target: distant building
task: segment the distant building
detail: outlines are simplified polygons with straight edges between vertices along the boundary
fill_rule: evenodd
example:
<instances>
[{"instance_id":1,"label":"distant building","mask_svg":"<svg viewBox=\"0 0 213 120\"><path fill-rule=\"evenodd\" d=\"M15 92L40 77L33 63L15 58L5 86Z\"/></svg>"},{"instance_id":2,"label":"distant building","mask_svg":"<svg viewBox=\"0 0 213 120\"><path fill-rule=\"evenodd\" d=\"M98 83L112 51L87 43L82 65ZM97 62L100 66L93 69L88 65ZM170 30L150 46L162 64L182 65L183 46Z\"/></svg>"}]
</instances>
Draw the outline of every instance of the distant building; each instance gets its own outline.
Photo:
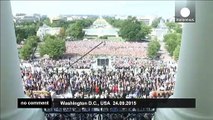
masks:
<instances>
[{"instance_id":1,"label":"distant building","mask_svg":"<svg viewBox=\"0 0 213 120\"><path fill-rule=\"evenodd\" d=\"M92 37L96 38L99 37L103 36L114 37L118 37L118 33L119 29L115 28L112 27L106 20L101 17L99 18L95 21L94 22L92 26L89 27L91 28L85 29L84 28L85 34L85 36L89 38Z\"/></svg>"},{"instance_id":2,"label":"distant building","mask_svg":"<svg viewBox=\"0 0 213 120\"><path fill-rule=\"evenodd\" d=\"M124 16L116 15L114 18L118 20L125 20L129 17L128 16Z\"/></svg>"},{"instance_id":3,"label":"distant building","mask_svg":"<svg viewBox=\"0 0 213 120\"><path fill-rule=\"evenodd\" d=\"M41 39L39 40L43 40L43 39L45 35L59 35L61 30L61 28L59 27L50 27L45 24L43 26L39 27L38 31L37 32L37 36Z\"/></svg>"},{"instance_id":4,"label":"distant building","mask_svg":"<svg viewBox=\"0 0 213 120\"><path fill-rule=\"evenodd\" d=\"M38 14L31 15L27 15L23 13L19 13L14 16L14 21L18 23L27 22L35 22L40 20L40 15Z\"/></svg>"},{"instance_id":5,"label":"distant building","mask_svg":"<svg viewBox=\"0 0 213 120\"><path fill-rule=\"evenodd\" d=\"M41 19L41 15L39 14L33 14L33 16L39 20Z\"/></svg>"},{"instance_id":6,"label":"distant building","mask_svg":"<svg viewBox=\"0 0 213 120\"><path fill-rule=\"evenodd\" d=\"M157 37L157 38L159 41L163 41L164 37L164 34L165 36L168 32L168 29L166 25L165 26L165 21L164 23L162 19L160 22L161 23L159 23L157 28L153 29L152 33L151 34L152 36Z\"/></svg>"},{"instance_id":7,"label":"distant building","mask_svg":"<svg viewBox=\"0 0 213 120\"><path fill-rule=\"evenodd\" d=\"M33 16L25 16L24 18L19 21L24 22L34 22L39 21L39 19Z\"/></svg>"},{"instance_id":8,"label":"distant building","mask_svg":"<svg viewBox=\"0 0 213 120\"><path fill-rule=\"evenodd\" d=\"M147 25L151 25L153 21L156 17L157 16L137 16L136 19L137 17L138 21L142 21Z\"/></svg>"},{"instance_id":9,"label":"distant building","mask_svg":"<svg viewBox=\"0 0 213 120\"><path fill-rule=\"evenodd\" d=\"M71 16L66 16L66 20L69 21L77 20L82 19L87 19L88 17L89 16L84 16L80 15L82 16L78 15L73 15Z\"/></svg>"},{"instance_id":10,"label":"distant building","mask_svg":"<svg viewBox=\"0 0 213 120\"><path fill-rule=\"evenodd\" d=\"M26 17L26 14L22 13L18 13L13 17L19 19L23 19L25 15Z\"/></svg>"},{"instance_id":11,"label":"distant building","mask_svg":"<svg viewBox=\"0 0 213 120\"><path fill-rule=\"evenodd\" d=\"M52 23L58 21L66 21L68 19L66 17L62 16L57 16L55 17L50 17L50 22Z\"/></svg>"}]
</instances>

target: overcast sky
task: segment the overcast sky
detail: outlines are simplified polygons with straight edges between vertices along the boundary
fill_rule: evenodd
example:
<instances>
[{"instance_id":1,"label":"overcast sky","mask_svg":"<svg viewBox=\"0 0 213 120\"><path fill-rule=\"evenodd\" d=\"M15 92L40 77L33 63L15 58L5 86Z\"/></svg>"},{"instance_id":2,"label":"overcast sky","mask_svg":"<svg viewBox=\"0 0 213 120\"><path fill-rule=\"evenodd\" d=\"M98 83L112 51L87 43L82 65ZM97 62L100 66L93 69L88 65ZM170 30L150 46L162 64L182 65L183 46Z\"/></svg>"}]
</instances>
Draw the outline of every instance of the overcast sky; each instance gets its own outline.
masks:
<instances>
[{"instance_id":1,"label":"overcast sky","mask_svg":"<svg viewBox=\"0 0 213 120\"><path fill-rule=\"evenodd\" d=\"M164 17L168 18L169 17L174 16L175 10L175 6L174 1L28 1L24 0L26 1L11 1L13 16L17 13L24 13L29 14L38 13L43 15L54 16L68 14L81 14L100 15L138 15L142 16L151 15L155 15Z\"/></svg>"}]
</instances>

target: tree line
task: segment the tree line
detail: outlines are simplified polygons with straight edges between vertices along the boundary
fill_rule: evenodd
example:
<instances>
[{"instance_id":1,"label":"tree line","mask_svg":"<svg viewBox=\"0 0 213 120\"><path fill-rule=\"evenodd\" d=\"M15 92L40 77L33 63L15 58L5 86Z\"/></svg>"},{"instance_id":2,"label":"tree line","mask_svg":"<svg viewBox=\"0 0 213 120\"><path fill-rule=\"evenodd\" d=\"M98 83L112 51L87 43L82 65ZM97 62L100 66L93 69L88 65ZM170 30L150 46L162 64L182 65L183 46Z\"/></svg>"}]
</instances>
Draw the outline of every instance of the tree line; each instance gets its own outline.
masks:
<instances>
[{"instance_id":1,"label":"tree line","mask_svg":"<svg viewBox=\"0 0 213 120\"><path fill-rule=\"evenodd\" d=\"M60 36L61 37L63 38L68 37L68 36L73 38L74 39L82 39L85 33L84 33L83 29L89 27L94 22L95 18L91 18L78 20L68 21L61 20L55 21L51 23L49 18L47 18L40 21L35 22L31 22L15 23L15 30L17 41L16 41L19 45L23 40L23 42L30 36L36 36L36 34L40 26L41 26L44 24L45 24L51 27L61 27Z\"/></svg>"},{"instance_id":2,"label":"tree line","mask_svg":"<svg viewBox=\"0 0 213 120\"><path fill-rule=\"evenodd\" d=\"M111 18L106 18L106 19L109 23L115 27L120 29L119 31L119 35L124 39L127 41L141 41L147 38L148 36L151 32L152 27L147 25L142 21L138 21L136 18L136 17L129 16L126 20L123 20Z\"/></svg>"},{"instance_id":3,"label":"tree line","mask_svg":"<svg viewBox=\"0 0 213 120\"><path fill-rule=\"evenodd\" d=\"M74 39L82 39L84 35L83 28L89 27L93 22L96 19L86 19L70 21L62 21L64 20L55 21L51 24L49 18L47 18L41 21L33 22L14 23L15 27L16 39L17 44L19 44L23 43L23 45L19 52L20 53L19 55L22 59L27 60L28 60L34 57L34 54L38 47L40 55L42 56L46 54L50 57L54 59L57 59L61 57L65 51L65 37L70 36ZM59 35L55 36L46 35L42 41L36 36L36 34L40 26L44 25L42 24L46 24L51 27L61 27L61 29Z\"/></svg>"},{"instance_id":4,"label":"tree line","mask_svg":"<svg viewBox=\"0 0 213 120\"><path fill-rule=\"evenodd\" d=\"M174 22L169 22L166 24L169 29L169 33L164 36L164 41L166 45L166 48L170 55L171 56L176 60L180 59L179 58L179 55L181 43L182 32L182 28L181 25Z\"/></svg>"},{"instance_id":5,"label":"tree line","mask_svg":"<svg viewBox=\"0 0 213 120\"><path fill-rule=\"evenodd\" d=\"M20 51L20 55L22 59L30 59L32 56L34 50L39 46L39 51L41 56L48 54L52 58L58 59L62 55L65 50L65 42L64 38L68 36L75 40L83 39L84 34L83 29L89 27L93 23L95 19L86 19L70 21L56 21L51 24L48 18L41 21L34 23L27 23L15 24L15 28L17 40L17 43L20 44L23 40L24 44ZM128 41L134 42L135 41L141 41L147 38L151 32L152 28L156 28L160 22L161 18L157 18L153 21L151 26L147 25L141 21L139 21L134 17L129 16L127 20L117 20L113 18L106 18L107 21L115 27L120 29L119 34L122 38ZM175 60L178 60L180 48L182 28L179 24L172 22L167 22L166 24L169 30L168 34L164 36L164 41L166 45L166 49ZM44 41L41 45L39 40L36 36L36 32L41 25L46 24L52 27L61 27L60 35L56 36L49 36L47 35L44 39ZM160 45L158 40L154 38L148 45L148 58L155 58L160 50Z\"/></svg>"},{"instance_id":6,"label":"tree line","mask_svg":"<svg viewBox=\"0 0 213 120\"><path fill-rule=\"evenodd\" d=\"M164 37L164 41L166 49L170 55L171 56L177 61L179 58L180 49L181 43L182 29L181 25L174 22L167 22L166 25L168 28L168 32ZM158 40L156 39L155 39L150 42L149 41L148 48L148 57L154 59L152 58L156 58L158 56L158 52L160 49L160 44Z\"/></svg>"},{"instance_id":7,"label":"tree line","mask_svg":"<svg viewBox=\"0 0 213 120\"><path fill-rule=\"evenodd\" d=\"M65 51L66 49L65 44L65 40L64 40L58 36L52 36L49 35L45 36L43 42L39 42L39 38L36 36L32 36L28 37L26 41L20 50L20 55L21 59L28 60L30 60L34 58L34 55L37 49L39 49L40 56L43 57L44 55L48 55L50 58L57 59L61 57Z\"/></svg>"}]
</instances>

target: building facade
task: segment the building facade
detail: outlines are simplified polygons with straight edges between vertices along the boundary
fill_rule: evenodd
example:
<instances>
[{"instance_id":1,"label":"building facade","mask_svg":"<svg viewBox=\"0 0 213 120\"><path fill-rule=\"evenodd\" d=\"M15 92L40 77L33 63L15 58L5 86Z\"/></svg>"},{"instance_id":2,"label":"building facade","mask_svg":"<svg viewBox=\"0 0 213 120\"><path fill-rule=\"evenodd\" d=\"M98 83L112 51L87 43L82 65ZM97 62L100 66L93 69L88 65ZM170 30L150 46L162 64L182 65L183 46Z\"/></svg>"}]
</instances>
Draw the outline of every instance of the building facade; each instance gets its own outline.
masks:
<instances>
[{"instance_id":1,"label":"building facade","mask_svg":"<svg viewBox=\"0 0 213 120\"><path fill-rule=\"evenodd\" d=\"M159 41L163 41L164 37L168 32L169 31L166 25L164 24L166 23L161 20L157 28L154 28L151 34L152 37L156 37Z\"/></svg>"},{"instance_id":2,"label":"building facade","mask_svg":"<svg viewBox=\"0 0 213 120\"><path fill-rule=\"evenodd\" d=\"M59 35L61 30L61 27L50 27L45 24L43 26L39 27L38 31L37 32L37 36L41 39L39 40L43 40L44 36L47 35Z\"/></svg>"}]
</instances>

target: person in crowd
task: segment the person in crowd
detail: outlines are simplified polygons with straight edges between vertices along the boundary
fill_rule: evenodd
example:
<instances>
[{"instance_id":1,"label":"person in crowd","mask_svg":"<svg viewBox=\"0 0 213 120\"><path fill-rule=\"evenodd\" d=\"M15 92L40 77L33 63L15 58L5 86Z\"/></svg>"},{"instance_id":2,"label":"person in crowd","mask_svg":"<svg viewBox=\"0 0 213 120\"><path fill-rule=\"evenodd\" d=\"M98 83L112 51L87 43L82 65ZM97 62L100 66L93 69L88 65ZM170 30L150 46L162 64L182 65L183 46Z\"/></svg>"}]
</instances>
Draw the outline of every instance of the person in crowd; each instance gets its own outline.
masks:
<instances>
[{"instance_id":1,"label":"person in crowd","mask_svg":"<svg viewBox=\"0 0 213 120\"><path fill-rule=\"evenodd\" d=\"M160 61L153 60L151 61L138 58L130 57L111 57L115 59L111 63L115 69L113 70L107 70L105 65L102 69L95 69L91 67L94 61L93 56L89 56L82 59L72 66L70 65L75 62L79 57L75 57L66 59L61 59L57 61L50 59L42 59L35 61L26 63L29 65L27 65L24 63L20 63L23 84L25 93L31 90L30 97L38 97L38 95L33 95L32 96L32 91L41 91L54 92L58 95L69 93L71 93L74 98L124 98L156 98L169 97L174 89L175 81L175 75L177 68L175 64L167 63ZM165 91L160 94L156 91ZM87 72L83 71L87 69ZM44 95L40 97L45 97Z\"/></svg>"}]
</instances>

